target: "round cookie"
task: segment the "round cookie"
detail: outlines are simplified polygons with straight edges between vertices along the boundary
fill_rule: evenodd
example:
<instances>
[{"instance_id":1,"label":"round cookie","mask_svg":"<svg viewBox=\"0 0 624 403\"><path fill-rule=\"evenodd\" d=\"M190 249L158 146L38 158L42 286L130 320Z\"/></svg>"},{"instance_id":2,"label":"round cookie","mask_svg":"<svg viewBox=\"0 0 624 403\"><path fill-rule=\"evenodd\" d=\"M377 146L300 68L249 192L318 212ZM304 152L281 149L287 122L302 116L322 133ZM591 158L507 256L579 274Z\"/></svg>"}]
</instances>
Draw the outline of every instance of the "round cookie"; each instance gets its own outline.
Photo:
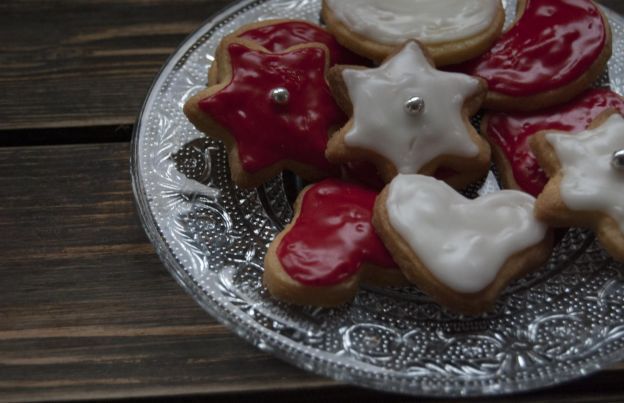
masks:
<instances>
[{"instance_id":1,"label":"round cookie","mask_svg":"<svg viewBox=\"0 0 624 403\"><path fill-rule=\"evenodd\" d=\"M550 225L557 227L579 226L593 229L601 243L610 255L620 262L624 262L624 119L616 110L608 110L596 118L587 130L573 135L564 132L548 131L541 132L532 137L530 141L531 146L540 163L550 178L537 200L535 213L537 217Z\"/></svg>"},{"instance_id":2,"label":"round cookie","mask_svg":"<svg viewBox=\"0 0 624 403\"><path fill-rule=\"evenodd\" d=\"M566 102L582 92L601 75L611 55L612 40L609 23L596 4L590 0L518 0L516 23L497 40L489 51L473 60L452 68L453 70L480 77L487 81L489 91L484 104L485 109L504 111L532 111Z\"/></svg>"},{"instance_id":3,"label":"round cookie","mask_svg":"<svg viewBox=\"0 0 624 403\"><path fill-rule=\"evenodd\" d=\"M224 38L220 45L234 38L244 39L253 42L274 53L278 53L294 46L316 42L324 44L329 49L329 60L330 66L337 64L360 65L368 65L369 61L341 46L330 33L318 25L302 20L277 19L263 21L246 25ZM220 80L218 76L218 58L214 59L209 71L209 85L217 84Z\"/></svg>"},{"instance_id":4,"label":"round cookie","mask_svg":"<svg viewBox=\"0 0 624 403\"><path fill-rule=\"evenodd\" d=\"M494 160L501 175L502 180L505 187L524 191L536 197L541 193L548 179L541 168L529 146L529 139L539 131L548 130L554 130L575 133L585 130L594 119L603 112L610 108L615 108L624 114L624 100L621 96L606 88L599 88L586 91L568 103L541 111L530 113L516 113L494 112L487 113L482 120L481 132L488 140L492 147Z\"/></svg>"},{"instance_id":5,"label":"round cookie","mask_svg":"<svg viewBox=\"0 0 624 403\"><path fill-rule=\"evenodd\" d=\"M352 117L345 126L331 137L326 152L327 158L334 163L345 163L353 161L369 161L375 164L382 179L387 183L398 173L417 173L432 175L443 168L457 173L449 179L455 187L461 188L484 176L489 168L490 156L489 145L478 134L469 121L469 116L477 112L485 95L485 86L481 80L465 75L440 71L434 68L426 53L416 41L409 41L379 67L371 69L343 66L336 66L331 69L328 77L332 91L339 104Z\"/></svg>"},{"instance_id":6,"label":"round cookie","mask_svg":"<svg viewBox=\"0 0 624 403\"><path fill-rule=\"evenodd\" d=\"M284 170L290 170L305 179L312 181L338 174L340 170L327 161L324 155L329 133L342 125L346 118L333 99L325 78L328 65L328 52L325 46L317 43L297 46L280 53L272 53L253 43L242 40L232 39L225 42L219 56L222 82L201 91L186 102L184 112L192 123L208 136L223 140L227 148L232 179L240 187L257 187Z\"/></svg>"},{"instance_id":7,"label":"round cookie","mask_svg":"<svg viewBox=\"0 0 624 403\"><path fill-rule=\"evenodd\" d=\"M505 20L504 11L500 0L323 0L321 15L328 28L344 46L368 58L381 62L408 40L417 40L425 46L438 66L459 63L473 58L486 51L500 34Z\"/></svg>"},{"instance_id":8,"label":"round cookie","mask_svg":"<svg viewBox=\"0 0 624 403\"><path fill-rule=\"evenodd\" d=\"M553 237L547 226L535 220L533 211L535 199L526 193L510 190L492 193L470 201L443 182L430 177L419 175L398 175L382 192L375 203L373 221L375 229L406 277L440 304L455 311L473 315L481 313L490 308L509 282L537 268L547 260L552 249Z\"/></svg>"},{"instance_id":9,"label":"round cookie","mask_svg":"<svg viewBox=\"0 0 624 403\"><path fill-rule=\"evenodd\" d=\"M298 197L295 206L295 216L292 221L272 242L265 257L264 283L273 297L296 304L320 306L336 306L350 301L354 296L361 281L376 285L405 285L406 281L373 229L371 221L373 207L377 193L360 186L334 179L327 179L304 189Z\"/></svg>"}]
</instances>

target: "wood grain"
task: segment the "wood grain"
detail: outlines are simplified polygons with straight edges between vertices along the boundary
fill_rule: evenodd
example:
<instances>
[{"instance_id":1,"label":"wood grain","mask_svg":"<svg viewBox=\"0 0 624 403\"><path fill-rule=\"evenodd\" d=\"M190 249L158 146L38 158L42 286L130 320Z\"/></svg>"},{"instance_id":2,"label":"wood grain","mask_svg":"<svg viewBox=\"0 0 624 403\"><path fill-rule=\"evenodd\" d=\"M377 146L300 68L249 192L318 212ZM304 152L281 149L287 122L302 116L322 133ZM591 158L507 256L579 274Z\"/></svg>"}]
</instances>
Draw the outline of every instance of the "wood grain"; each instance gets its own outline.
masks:
<instances>
[{"instance_id":1,"label":"wood grain","mask_svg":"<svg viewBox=\"0 0 624 403\"><path fill-rule=\"evenodd\" d=\"M333 382L306 374L252 348L205 314L168 274L148 243L135 213L128 172L128 144L100 144L96 145L11 148L0 149L0 282L3 291L0 300L0 400L61 399L249 391L327 385Z\"/></svg>"},{"instance_id":2,"label":"wood grain","mask_svg":"<svg viewBox=\"0 0 624 403\"><path fill-rule=\"evenodd\" d=\"M219 0L61 0L57 1L35 0L5 0L0 3L0 119L0 129L110 125L129 124L133 123L151 82L167 58L185 37L213 14L233 1Z\"/></svg>"},{"instance_id":3,"label":"wood grain","mask_svg":"<svg viewBox=\"0 0 624 403\"><path fill-rule=\"evenodd\" d=\"M85 0L5 0L0 3L0 108L0 130L43 127L70 127L132 124L149 87L163 63L188 33L194 30L211 15L233 1L220 0ZM605 5L624 14L624 3L620 0L601 0Z\"/></svg>"},{"instance_id":4,"label":"wood grain","mask_svg":"<svg viewBox=\"0 0 624 403\"><path fill-rule=\"evenodd\" d=\"M251 347L202 311L165 270L146 239L135 212L128 173L129 146L127 126L121 134L117 126L132 124L149 86L165 59L186 36L211 14L232 1L218 0L8 0L0 2L0 145L10 145L116 141L121 142L60 146L0 147L0 385L0 401L39 401L177 396L187 401L294 402L340 401L375 402L410 402L427 400L384 394L347 386L303 372ZM576 401L593 402L623 401L624 364L585 379L541 392L514 396L513 401L524 402ZM604 0L600 2L624 14L624 1ZM509 401L505 397L485 401Z\"/></svg>"},{"instance_id":5,"label":"wood grain","mask_svg":"<svg viewBox=\"0 0 624 403\"><path fill-rule=\"evenodd\" d=\"M204 313L167 273L147 241L135 214L128 171L129 146L122 144L109 144L0 148L0 283L3 291L0 300L0 400L51 400L199 395L224 402L235 397L244 401L342 401L373 402L377 401L406 402L414 399L377 393L346 386L303 372L251 347ZM563 401L596 387L601 393L585 395L587 401L605 401L624 397L620 383L622 366L568 386L517 397L517 401Z\"/></svg>"}]
</instances>

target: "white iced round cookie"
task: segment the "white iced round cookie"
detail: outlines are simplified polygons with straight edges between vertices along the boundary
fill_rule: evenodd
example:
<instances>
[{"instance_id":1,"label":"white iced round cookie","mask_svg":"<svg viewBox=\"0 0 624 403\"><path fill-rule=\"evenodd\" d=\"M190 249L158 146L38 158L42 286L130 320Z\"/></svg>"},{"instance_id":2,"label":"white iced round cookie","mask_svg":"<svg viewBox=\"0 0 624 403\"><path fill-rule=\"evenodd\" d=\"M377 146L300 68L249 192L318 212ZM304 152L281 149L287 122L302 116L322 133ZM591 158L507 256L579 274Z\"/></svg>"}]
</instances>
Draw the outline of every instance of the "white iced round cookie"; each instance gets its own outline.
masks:
<instances>
[{"instance_id":1,"label":"white iced round cookie","mask_svg":"<svg viewBox=\"0 0 624 403\"><path fill-rule=\"evenodd\" d=\"M477 156L479 148L472 139L463 116L463 107L466 100L481 90L479 80L467 75L438 71L430 64L417 42L409 42L402 50L379 67L372 69L345 69L342 74L353 106L353 125L345 135L345 143L349 146L372 150L393 163L399 173L418 173L423 166L437 157L447 155L471 158ZM422 99L422 110L411 114L406 105L415 97Z\"/></svg>"},{"instance_id":2,"label":"white iced round cookie","mask_svg":"<svg viewBox=\"0 0 624 403\"><path fill-rule=\"evenodd\" d=\"M624 172L613 167L611 163L614 152L624 149L624 118L617 113L612 115L600 126L571 136L565 133L552 132L545 135L546 140L553 146L562 167L563 177L560 188L561 198L570 210L600 211L612 217L619 225L622 232L624 232Z\"/></svg>"},{"instance_id":3,"label":"white iced round cookie","mask_svg":"<svg viewBox=\"0 0 624 403\"><path fill-rule=\"evenodd\" d=\"M476 293L487 287L496 277L499 271L511 256L541 242L546 235L547 227L535 219L533 211L536 199L524 192L509 190L493 193L471 200L466 198L441 181L423 175L399 175L391 182L386 202L390 225L409 246L419 259L438 280L450 288L461 293Z\"/></svg>"},{"instance_id":4,"label":"white iced round cookie","mask_svg":"<svg viewBox=\"0 0 624 403\"><path fill-rule=\"evenodd\" d=\"M326 0L336 18L352 31L377 42L388 45L398 45L410 39L416 39L427 45L443 43L465 39L483 32L494 23L498 10L499 0Z\"/></svg>"}]
</instances>

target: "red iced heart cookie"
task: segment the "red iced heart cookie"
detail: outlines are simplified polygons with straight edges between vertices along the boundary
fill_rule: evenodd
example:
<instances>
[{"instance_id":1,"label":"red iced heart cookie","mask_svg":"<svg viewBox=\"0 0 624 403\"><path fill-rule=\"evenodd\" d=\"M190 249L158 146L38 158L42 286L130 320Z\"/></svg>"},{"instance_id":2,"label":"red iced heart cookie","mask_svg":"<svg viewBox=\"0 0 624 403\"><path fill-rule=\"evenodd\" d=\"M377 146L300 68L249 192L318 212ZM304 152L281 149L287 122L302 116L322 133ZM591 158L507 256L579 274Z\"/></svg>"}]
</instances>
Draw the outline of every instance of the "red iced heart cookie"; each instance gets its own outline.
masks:
<instances>
[{"instance_id":1,"label":"red iced heart cookie","mask_svg":"<svg viewBox=\"0 0 624 403\"><path fill-rule=\"evenodd\" d=\"M350 301L356 293L360 280L380 285L398 285L404 283L404 278L374 231L371 223L372 211L377 193L360 186L333 179L328 179L303 189L295 204L295 218L272 242L265 258L264 281L270 293L275 297L292 303L321 306L334 306Z\"/></svg>"}]
</instances>

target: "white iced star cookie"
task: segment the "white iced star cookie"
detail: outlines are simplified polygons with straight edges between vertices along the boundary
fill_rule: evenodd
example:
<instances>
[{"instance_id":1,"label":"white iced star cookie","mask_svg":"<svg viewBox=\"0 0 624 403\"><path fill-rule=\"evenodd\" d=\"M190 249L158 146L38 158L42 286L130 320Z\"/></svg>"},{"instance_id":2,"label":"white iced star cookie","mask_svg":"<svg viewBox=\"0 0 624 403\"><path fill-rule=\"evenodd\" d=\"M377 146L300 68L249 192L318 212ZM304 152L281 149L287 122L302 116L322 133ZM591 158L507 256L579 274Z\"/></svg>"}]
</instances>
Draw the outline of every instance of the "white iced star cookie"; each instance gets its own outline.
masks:
<instances>
[{"instance_id":1,"label":"white iced star cookie","mask_svg":"<svg viewBox=\"0 0 624 403\"><path fill-rule=\"evenodd\" d=\"M536 207L536 216L553 226L562 227L578 226L592 228L603 246L616 260L624 262L624 118L614 110L609 110L594 120L587 130L572 136L568 133L548 131L539 133L532 138L530 144L540 164L550 178L543 192L539 195Z\"/></svg>"},{"instance_id":2,"label":"white iced star cookie","mask_svg":"<svg viewBox=\"0 0 624 403\"><path fill-rule=\"evenodd\" d=\"M441 65L455 64L475 57L486 51L501 32L505 18L502 1L496 0L323 0L322 9L322 17L329 29L343 45L362 55L377 61L381 61L408 40L418 40L426 46L436 64Z\"/></svg>"},{"instance_id":3,"label":"white iced star cookie","mask_svg":"<svg viewBox=\"0 0 624 403\"><path fill-rule=\"evenodd\" d=\"M457 311L469 314L478 314L490 308L509 282L537 268L549 258L552 247L552 235L546 226L534 217L534 198L526 193L513 190L505 190L471 200L466 198L441 181L423 175L399 175L379 194L374 208L373 223L378 234L407 279L415 284L440 304Z\"/></svg>"},{"instance_id":4,"label":"white iced star cookie","mask_svg":"<svg viewBox=\"0 0 624 403\"><path fill-rule=\"evenodd\" d=\"M440 71L435 68L426 53L417 42L411 41L377 68L368 69L355 67L337 66L331 69L328 77L332 91L339 104L351 117L347 124L330 138L326 152L327 159L335 163L343 163L360 160L369 161L375 164L383 180L388 182L399 173L433 175L442 170L454 173L445 180L454 187L461 188L482 177L489 169L490 151L488 143L480 137L469 121L469 117L478 111L486 92L486 87L482 80L465 75Z\"/></svg>"}]
</instances>

